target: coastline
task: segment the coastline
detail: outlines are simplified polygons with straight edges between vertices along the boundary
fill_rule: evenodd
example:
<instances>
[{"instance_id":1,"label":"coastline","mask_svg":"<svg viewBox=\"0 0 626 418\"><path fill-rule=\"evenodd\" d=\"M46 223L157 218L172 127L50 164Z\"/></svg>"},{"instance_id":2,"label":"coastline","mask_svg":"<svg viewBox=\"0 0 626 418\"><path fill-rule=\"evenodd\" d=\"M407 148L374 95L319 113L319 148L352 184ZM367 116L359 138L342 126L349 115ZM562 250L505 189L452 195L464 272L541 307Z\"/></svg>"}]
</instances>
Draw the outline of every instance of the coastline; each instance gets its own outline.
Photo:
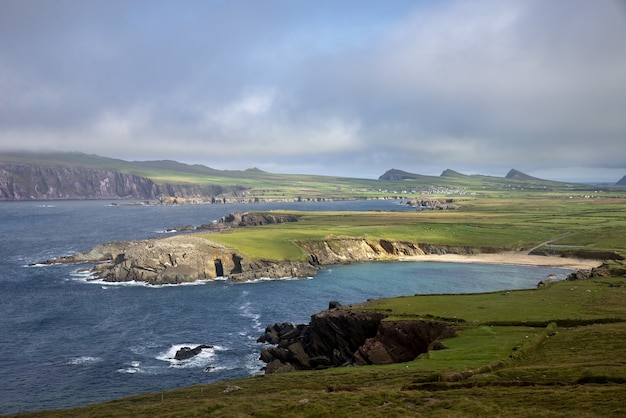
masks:
<instances>
[{"instance_id":1,"label":"coastline","mask_svg":"<svg viewBox=\"0 0 626 418\"><path fill-rule=\"evenodd\" d=\"M439 255L437 254L432 254L412 256L405 256L398 259L399 261L428 262L474 263L495 264L529 265L551 267L556 267L572 269L576 270L581 269L589 269L597 267L603 264L601 260L570 258L555 256L550 256L532 255L516 252L503 252L501 253L483 253L470 255L448 254Z\"/></svg>"}]
</instances>

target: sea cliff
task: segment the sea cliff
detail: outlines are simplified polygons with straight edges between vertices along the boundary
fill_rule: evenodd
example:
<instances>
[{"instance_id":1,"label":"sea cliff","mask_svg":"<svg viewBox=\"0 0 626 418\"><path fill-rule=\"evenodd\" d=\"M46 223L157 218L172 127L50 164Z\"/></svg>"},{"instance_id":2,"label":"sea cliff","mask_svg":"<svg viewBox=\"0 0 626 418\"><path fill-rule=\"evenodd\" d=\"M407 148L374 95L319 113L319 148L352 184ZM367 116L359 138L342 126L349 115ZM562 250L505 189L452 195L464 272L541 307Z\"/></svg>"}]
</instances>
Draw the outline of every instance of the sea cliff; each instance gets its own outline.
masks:
<instances>
[{"instance_id":1,"label":"sea cliff","mask_svg":"<svg viewBox=\"0 0 626 418\"><path fill-rule=\"evenodd\" d=\"M2 163L0 167L0 200L58 200L81 199L125 199L158 200L165 198L164 203L171 203L168 198L178 197L181 202L214 201L214 196L223 195L222 201L226 198L236 197L241 192L241 188L234 188L227 189L217 185L165 184L158 184L149 178L110 169L63 166L45 166L16 163Z\"/></svg>"},{"instance_id":2,"label":"sea cliff","mask_svg":"<svg viewBox=\"0 0 626 418\"><path fill-rule=\"evenodd\" d=\"M306 255L306 260L292 261L250 258L233 249L211 241L209 232L215 233L232 228L240 228L298 221L298 215L246 212L229 214L219 221L198 227L205 232L175 235L166 238L121 242L111 242L99 245L87 252L46 260L45 264L66 263L96 263L91 269L94 278L110 282L142 281L151 284L176 284L227 277L234 281L250 281L265 278L273 279L314 276L322 266L368 261L397 260L403 257L430 254L471 254L494 251L493 249L435 245L396 240L355 238L332 238L295 242Z\"/></svg>"}]
</instances>

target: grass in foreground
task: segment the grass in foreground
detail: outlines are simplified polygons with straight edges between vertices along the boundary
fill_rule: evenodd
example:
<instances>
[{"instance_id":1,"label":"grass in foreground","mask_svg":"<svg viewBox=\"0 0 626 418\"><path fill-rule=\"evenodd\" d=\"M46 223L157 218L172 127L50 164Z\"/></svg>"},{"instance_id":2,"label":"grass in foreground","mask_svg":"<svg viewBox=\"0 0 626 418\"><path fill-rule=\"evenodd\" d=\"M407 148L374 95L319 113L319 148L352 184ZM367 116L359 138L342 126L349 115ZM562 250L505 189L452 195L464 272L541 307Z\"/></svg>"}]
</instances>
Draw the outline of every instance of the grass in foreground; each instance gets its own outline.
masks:
<instances>
[{"instance_id":1,"label":"grass in foreground","mask_svg":"<svg viewBox=\"0 0 626 418\"><path fill-rule=\"evenodd\" d=\"M578 282L558 282L545 289L511 292L506 296L498 293L442 296L436 302L429 296L389 299L366 305L364 309L391 309L394 315L414 318L421 315L444 316L453 307L466 322L460 323L459 337L443 340L448 349L430 352L411 362L384 366L355 367L261 376L132 397L72 410L39 412L31 415L43 417L209 416L232 417L248 416L265 417L340 417L363 416L374 417L431 416L441 417L484 416L617 417L626 414L626 324L626 308L623 304L626 286L624 277ZM531 327L524 324L523 308L538 321L547 323L564 317L559 310L551 308L566 302L578 305L566 313L586 325ZM509 322L508 326L488 326L489 321ZM585 290L578 293L570 289L573 285ZM226 389L235 386L240 388L232 392Z\"/></svg>"}]
</instances>

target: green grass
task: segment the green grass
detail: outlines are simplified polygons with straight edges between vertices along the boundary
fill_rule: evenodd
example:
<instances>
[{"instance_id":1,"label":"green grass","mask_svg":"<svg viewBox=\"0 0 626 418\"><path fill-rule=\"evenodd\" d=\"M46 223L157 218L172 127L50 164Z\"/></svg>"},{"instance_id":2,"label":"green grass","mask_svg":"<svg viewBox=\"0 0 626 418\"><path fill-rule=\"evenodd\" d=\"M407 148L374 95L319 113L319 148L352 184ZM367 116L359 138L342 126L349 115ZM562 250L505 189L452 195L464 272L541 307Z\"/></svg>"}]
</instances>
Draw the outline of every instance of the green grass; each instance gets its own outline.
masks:
<instances>
[{"instance_id":1,"label":"green grass","mask_svg":"<svg viewBox=\"0 0 626 418\"><path fill-rule=\"evenodd\" d=\"M422 416L431 417L484 416L617 417L626 414L623 398L626 393L626 308L623 303L626 279L617 277L582 282L558 283L537 291L513 291L509 294L453 295L437 297L421 296L370 303L367 308L393 309L415 318L426 312L432 315L441 315L453 308L461 312L466 308L466 318L481 318L481 323L465 322L459 325L459 336L442 341L448 348L423 355L411 362L381 366L350 367L253 377L156 393L145 394L75 409L34 413L33 417L179 417L307 416L316 417L387 417ZM563 305L574 301L578 306L565 311L583 321L621 318L619 322L569 326L530 327L524 324L524 306L538 321L547 323L562 316L562 312L551 307ZM507 326L493 326L482 323L496 320L512 322ZM489 305L476 316L473 307ZM586 290L580 293L570 290L573 284ZM239 386L237 391L225 392L226 386ZM541 295L540 299L531 298L530 294ZM508 304L499 303L506 298Z\"/></svg>"},{"instance_id":2,"label":"green grass","mask_svg":"<svg viewBox=\"0 0 626 418\"><path fill-rule=\"evenodd\" d=\"M597 191L597 186L592 186L543 180L521 180L479 175L441 176L418 175L413 179L395 181L312 175L268 173L257 169L233 170L217 170L205 166L184 164L173 161L128 161L78 153L6 153L0 156L0 163L15 163L54 167L78 167L106 169L148 177L158 184L221 186L225 192L216 198L231 196L233 190L246 191L246 199L339 199L388 198L416 198L425 193L429 196L460 199L467 196L502 198L506 199L524 197L529 199L573 197L577 201L580 196L623 197L626 192L623 188L607 188Z\"/></svg>"},{"instance_id":3,"label":"green grass","mask_svg":"<svg viewBox=\"0 0 626 418\"><path fill-rule=\"evenodd\" d=\"M459 336L443 341L448 349L428 353L411 362L384 366L353 367L255 377L135 396L70 410L41 412L31 415L47 417L208 416L235 417L247 416L324 417L364 416L371 417L418 416L454 417L465 416L491 416L610 417L625 416L626 377L626 280L623 276L572 282L560 282L541 289L468 295L435 295L409 296L372 302L359 308L379 310L397 319L436 319L454 322ZM314 176L276 175L257 171L227 172L169 162L138 165L116 160L98 160L79 154L74 156L73 165L113 165L122 171L143 174L159 181L233 185L249 188L254 196L282 198L290 197L333 198L391 196L410 197L419 195L400 191L453 187L476 193L453 195L461 210L444 212L302 212L300 222L232 230L224 234L206 234L206 238L231 247L249 257L273 260L306 260L301 243L323 240L334 246L340 238L387 239L442 245L525 251L544 242L595 251L610 251L626 256L626 188L601 192L601 198L588 200L589 189L582 186L473 176L450 177L419 177L419 181L389 182ZM237 392L223 392L229 384L241 387ZM614 269L624 268L623 262L611 262ZM543 246L558 252L557 247Z\"/></svg>"},{"instance_id":4,"label":"green grass","mask_svg":"<svg viewBox=\"0 0 626 418\"><path fill-rule=\"evenodd\" d=\"M581 204L565 199L546 200L508 199L468 199L460 211L389 212L300 212L300 222L271 225L261 227L236 229L224 234L209 234L207 238L236 249L249 257L273 260L306 260L306 254L300 249L300 243L307 241L330 241L343 238L360 238L370 240L386 239L440 245L519 251L528 250L544 242L554 239L553 244L573 246L590 251L613 251L626 256L626 200L617 199Z\"/></svg>"},{"instance_id":5,"label":"green grass","mask_svg":"<svg viewBox=\"0 0 626 418\"><path fill-rule=\"evenodd\" d=\"M367 309L386 312L394 318L421 317L426 315L454 319L472 324L481 323L513 322L528 323L546 321L591 320L616 316L626 320L623 310L615 307L617 302L626 300L626 280L617 280L617 288L610 287L604 279L569 282L565 281L553 283L546 288L508 292L483 293L468 295L419 295L377 300L368 304ZM558 292L558 297L553 297L554 292Z\"/></svg>"}]
</instances>

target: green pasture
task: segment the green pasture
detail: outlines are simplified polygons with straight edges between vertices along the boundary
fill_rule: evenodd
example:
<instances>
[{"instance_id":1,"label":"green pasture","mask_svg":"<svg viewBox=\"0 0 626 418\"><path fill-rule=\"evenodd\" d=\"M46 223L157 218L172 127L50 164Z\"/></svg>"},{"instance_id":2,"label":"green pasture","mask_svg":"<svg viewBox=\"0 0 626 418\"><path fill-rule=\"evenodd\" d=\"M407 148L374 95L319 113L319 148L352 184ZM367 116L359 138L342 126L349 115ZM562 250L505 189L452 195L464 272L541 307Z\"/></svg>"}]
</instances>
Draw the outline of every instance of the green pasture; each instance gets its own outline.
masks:
<instances>
[{"instance_id":1,"label":"green pasture","mask_svg":"<svg viewBox=\"0 0 626 418\"><path fill-rule=\"evenodd\" d=\"M500 323L540 323L547 319L566 323L571 322L595 320L602 318L615 318L626 321L625 310L618 306L621 301L626 301L626 279L605 279L598 278L593 280L577 281L572 282L564 281L551 283L545 288L541 288L511 292L499 292L464 295L419 295L377 300L369 303L366 309L385 312L393 318L416 318L426 319L433 316L459 322L459 326ZM610 287L611 283L617 287Z\"/></svg>"},{"instance_id":2,"label":"green pasture","mask_svg":"<svg viewBox=\"0 0 626 418\"><path fill-rule=\"evenodd\" d=\"M300 222L269 225L253 228L237 228L221 234L205 235L209 239L236 249L249 257L272 260L305 260L307 256L298 245L302 242L354 238L373 240L387 239L432 244L502 250L524 251L549 241L548 247L554 250L579 249L594 251L613 251L626 255L626 199L609 199L601 201L572 201L568 199L536 200L468 199L460 210L451 211L390 212L299 212Z\"/></svg>"},{"instance_id":3,"label":"green pasture","mask_svg":"<svg viewBox=\"0 0 626 418\"><path fill-rule=\"evenodd\" d=\"M406 416L449 417L503 416L510 417L618 417L626 414L623 401L626 389L626 307L623 303L626 291L626 278L611 277L585 281L556 283L543 289L469 295L418 296L375 301L360 309L379 309L401 318L457 316L458 336L442 340L447 348L427 353L410 362L380 366L351 367L260 376L135 396L70 410L50 411L22 415L37 417L198 417L205 416L228 417L258 416L313 417L402 417ZM554 323L565 316L575 321L560 327ZM529 326L526 322L528 314L536 321L546 325ZM509 325L491 325L494 320Z\"/></svg>"},{"instance_id":4,"label":"green pasture","mask_svg":"<svg viewBox=\"0 0 626 418\"><path fill-rule=\"evenodd\" d=\"M555 198L588 196L601 197L624 197L626 193L624 188L578 184L536 179L520 179L480 175L465 175L458 173L451 175L414 175L404 180L385 180L299 174L275 174L252 168L237 170L219 170L201 165L190 165L168 160L154 161L128 161L78 153L6 153L0 156L0 163L16 163L48 167L76 167L106 169L149 178L157 184L219 186L224 190L224 194L213 197L231 197L235 193L250 199L352 199L375 198L415 198L424 196L461 199L465 196L488 197L506 199L524 197L530 199L541 197Z\"/></svg>"}]
</instances>

